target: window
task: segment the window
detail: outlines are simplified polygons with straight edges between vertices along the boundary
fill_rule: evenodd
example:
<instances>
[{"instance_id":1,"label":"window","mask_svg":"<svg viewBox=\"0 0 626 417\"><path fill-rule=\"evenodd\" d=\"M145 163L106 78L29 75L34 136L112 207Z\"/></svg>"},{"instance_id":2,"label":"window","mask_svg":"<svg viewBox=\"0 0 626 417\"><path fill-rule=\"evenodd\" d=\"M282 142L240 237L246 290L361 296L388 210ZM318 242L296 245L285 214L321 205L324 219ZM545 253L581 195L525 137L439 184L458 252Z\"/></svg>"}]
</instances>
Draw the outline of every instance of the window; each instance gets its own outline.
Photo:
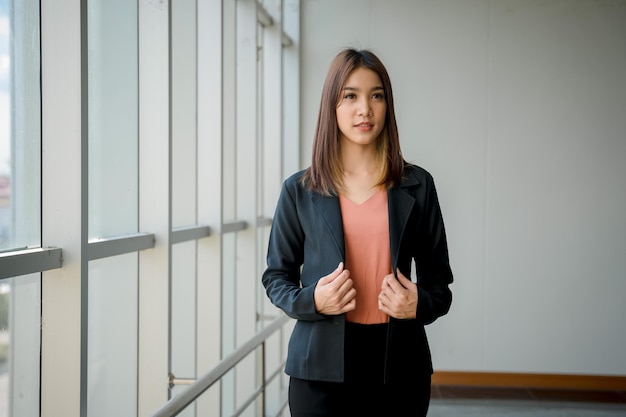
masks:
<instances>
[{"instance_id":1,"label":"window","mask_svg":"<svg viewBox=\"0 0 626 417\"><path fill-rule=\"evenodd\" d=\"M0 251L4 252L41 246L41 202L40 147L41 142L40 83L39 2L34 0L0 0ZM11 416L36 416L39 412L39 388L40 293L41 289L39 274L31 274L0 281L0 417Z\"/></svg>"},{"instance_id":2,"label":"window","mask_svg":"<svg viewBox=\"0 0 626 417\"><path fill-rule=\"evenodd\" d=\"M22 1L0 0L0 250L6 250L40 246L40 213L40 96L39 29L38 2L31 0Z\"/></svg>"},{"instance_id":3,"label":"window","mask_svg":"<svg viewBox=\"0 0 626 417\"><path fill-rule=\"evenodd\" d=\"M138 105L138 2L121 0L88 0L88 70L89 216L89 239L110 238L136 233L138 229L138 183L139 179L138 154ZM138 278L138 253L130 253L89 262L88 329L88 415L92 417L116 415L133 415L137 410Z\"/></svg>"}]
</instances>

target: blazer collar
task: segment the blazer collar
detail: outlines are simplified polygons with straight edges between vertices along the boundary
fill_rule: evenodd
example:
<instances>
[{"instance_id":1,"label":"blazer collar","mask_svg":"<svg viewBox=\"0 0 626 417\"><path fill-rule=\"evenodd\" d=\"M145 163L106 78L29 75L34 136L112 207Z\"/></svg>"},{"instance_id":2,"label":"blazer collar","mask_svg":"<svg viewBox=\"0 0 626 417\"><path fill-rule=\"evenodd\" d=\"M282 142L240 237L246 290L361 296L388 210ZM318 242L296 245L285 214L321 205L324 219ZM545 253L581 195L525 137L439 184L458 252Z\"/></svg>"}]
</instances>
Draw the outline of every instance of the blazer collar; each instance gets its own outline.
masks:
<instances>
[{"instance_id":1,"label":"blazer collar","mask_svg":"<svg viewBox=\"0 0 626 417\"><path fill-rule=\"evenodd\" d=\"M405 169L404 175L403 176L399 185L399 187L407 187L417 185L421 182L419 180L412 170Z\"/></svg>"},{"instance_id":2,"label":"blazer collar","mask_svg":"<svg viewBox=\"0 0 626 417\"><path fill-rule=\"evenodd\" d=\"M420 184L418 178L410 171L405 171L406 175L402 179L401 183L397 186L388 190L389 229L390 235L390 247L393 271L396 273L400 246L407 221L415 203L415 199L406 188ZM311 193L311 199L319 214L323 218L329 233L335 246L345 261L345 248L343 228L339 200L337 196L326 197L316 193Z\"/></svg>"}]
</instances>

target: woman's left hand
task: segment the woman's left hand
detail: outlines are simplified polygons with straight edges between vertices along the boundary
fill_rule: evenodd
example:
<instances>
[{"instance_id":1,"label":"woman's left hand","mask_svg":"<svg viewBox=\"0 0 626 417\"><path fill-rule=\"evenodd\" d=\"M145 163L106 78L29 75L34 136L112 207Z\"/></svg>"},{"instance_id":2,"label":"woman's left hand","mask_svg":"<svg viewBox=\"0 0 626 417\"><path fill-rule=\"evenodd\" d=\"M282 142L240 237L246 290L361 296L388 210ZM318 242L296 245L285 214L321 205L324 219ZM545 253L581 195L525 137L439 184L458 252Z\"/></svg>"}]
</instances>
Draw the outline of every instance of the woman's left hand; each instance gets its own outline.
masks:
<instances>
[{"instance_id":1,"label":"woman's left hand","mask_svg":"<svg viewBox=\"0 0 626 417\"><path fill-rule=\"evenodd\" d=\"M398 270L398 275L397 279L392 273L384 277L381 291L378 298L378 303L379 309L388 315L397 319L412 319L416 318L416 314L418 301L418 296L417 285L407 278Z\"/></svg>"}]
</instances>

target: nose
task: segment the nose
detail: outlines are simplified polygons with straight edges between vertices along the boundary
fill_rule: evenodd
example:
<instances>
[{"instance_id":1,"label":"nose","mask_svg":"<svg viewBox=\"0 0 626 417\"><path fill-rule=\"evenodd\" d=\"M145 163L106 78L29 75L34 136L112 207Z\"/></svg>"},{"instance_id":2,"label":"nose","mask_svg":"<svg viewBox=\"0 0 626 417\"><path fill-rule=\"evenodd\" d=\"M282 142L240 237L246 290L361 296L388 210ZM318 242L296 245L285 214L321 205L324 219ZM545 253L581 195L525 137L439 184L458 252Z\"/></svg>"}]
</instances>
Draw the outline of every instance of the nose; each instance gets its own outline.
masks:
<instances>
[{"instance_id":1,"label":"nose","mask_svg":"<svg viewBox=\"0 0 626 417\"><path fill-rule=\"evenodd\" d=\"M370 116L372 112L371 104L370 104L369 100L365 98L364 100L363 98L359 104L359 116Z\"/></svg>"}]
</instances>

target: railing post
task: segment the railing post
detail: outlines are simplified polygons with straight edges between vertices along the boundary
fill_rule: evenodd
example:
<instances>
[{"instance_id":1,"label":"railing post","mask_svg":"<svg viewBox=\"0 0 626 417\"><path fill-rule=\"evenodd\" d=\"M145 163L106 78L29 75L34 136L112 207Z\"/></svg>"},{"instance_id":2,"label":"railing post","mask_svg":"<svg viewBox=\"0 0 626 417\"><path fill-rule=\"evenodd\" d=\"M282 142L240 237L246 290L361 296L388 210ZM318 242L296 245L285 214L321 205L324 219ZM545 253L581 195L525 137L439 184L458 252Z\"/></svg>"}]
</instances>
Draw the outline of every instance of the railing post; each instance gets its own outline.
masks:
<instances>
[{"instance_id":1,"label":"railing post","mask_svg":"<svg viewBox=\"0 0 626 417\"><path fill-rule=\"evenodd\" d=\"M259 378L258 383L261 388L260 398L259 404L257 409L259 410L262 417L266 417L266 370L265 339L259 346L260 377ZM259 415L259 412L256 413Z\"/></svg>"}]
</instances>

